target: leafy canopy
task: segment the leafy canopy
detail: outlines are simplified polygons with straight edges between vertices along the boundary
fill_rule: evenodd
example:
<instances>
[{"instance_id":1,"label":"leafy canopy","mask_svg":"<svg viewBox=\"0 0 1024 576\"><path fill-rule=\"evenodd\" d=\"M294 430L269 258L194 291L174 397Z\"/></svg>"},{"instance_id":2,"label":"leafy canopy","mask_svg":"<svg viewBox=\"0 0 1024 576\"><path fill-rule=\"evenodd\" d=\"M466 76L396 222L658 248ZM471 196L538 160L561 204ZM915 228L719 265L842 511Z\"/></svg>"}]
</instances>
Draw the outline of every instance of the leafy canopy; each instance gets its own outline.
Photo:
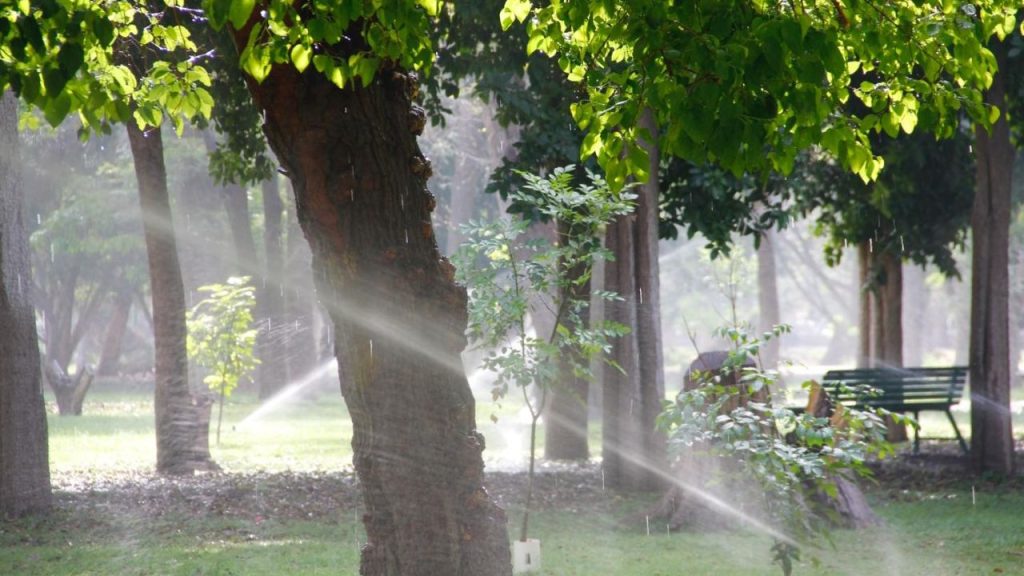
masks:
<instances>
[{"instance_id":1,"label":"leafy canopy","mask_svg":"<svg viewBox=\"0 0 1024 576\"><path fill-rule=\"evenodd\" d=\"M622 187L630 174L646 179L647 155L637 143L637 120L644 107L653 110L660 130L661 151L701 165L712 161L737 175L747 172L790 172L799 152L817 144L865 181L877 177L884 161L873 154L869 134L883 132L891 136L920 127L945 137L953 133L962 112L986 127L999 113L983 103L982 92L991 82L997 63L985 44L993 35L1002 40L1015 29L1018 3L1006 0L917 2L913 0L810 0L794 2L759 0L591 0L580 2L557 0L535 5L529 0L507 0L501 16L503 26L525 21L529 36L527 51L540 51L556 58L563 72L587 92L587 100L572 106L573 118L586 131L580 156L596 156L613 188Z\"/></svg>"},{"instance_id":2,"label":"leafy canopy","mask_svg":"<svg viewBox=\"0 0 1024 576\"><path fill-rule=\"evenodd\" d=\"M183 23L199 16L199 12L184 7L182 0L168 0L152 10L141 2L78 0L17 0L0 6L0 88L10 88L27 103L41 110L50 124L56 127L71 113L77 113L82 121L82 135L94 130L109 132L111 124L134 118L141 126L159 126L165 117L170 119L180 133L185 119L209 115L214 101L206 89L210 84L210 77L200 64L201 56L189 30ZM134 65L126 55L129 50L161 55L144 67Z\"/></svg>"},{"instance_id":3,"label":"leafy canopy","mask_svg":"<svg viewBox=\"0 0 1024 576\"><path fill-rule=\"evenodd\" d=\"M195 305L187 314L187 348L189 356L195 359L198 364L211 371L203 380L211 390L218 392L223 396L230 395L237 386L240 379L250 373L258 362L253 353L257 332L253 325L252 311L255 303L255 292L247 277L230 277L225 284L213 284L200 287L199 291L207 293L207 297Z\"/></svg>"}]
</instances>

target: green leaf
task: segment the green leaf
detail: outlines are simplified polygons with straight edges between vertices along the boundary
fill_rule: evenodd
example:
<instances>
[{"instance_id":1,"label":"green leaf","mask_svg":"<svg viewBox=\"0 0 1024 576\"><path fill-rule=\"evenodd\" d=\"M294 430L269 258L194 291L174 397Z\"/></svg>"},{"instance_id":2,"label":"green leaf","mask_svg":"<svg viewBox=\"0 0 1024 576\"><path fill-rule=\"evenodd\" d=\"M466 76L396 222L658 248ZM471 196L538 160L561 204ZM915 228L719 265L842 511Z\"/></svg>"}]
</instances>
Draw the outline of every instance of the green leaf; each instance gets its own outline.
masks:
<instances>
[{"instance_id":1,"label":"green leaf","mask_svg":"<svg viewBox=\"0 0 1024 576\"><path fill-rule=\"evenodd\" d=\"M312 54L308 46L300 43L292 47L290 55L295 68L300 72L304 72L309 65Z\"/></svg>"},{"instance_id":2,"label":"green leaf","mask_svg":"<svg viewBox=\"0 0 1024 576\"><path fill-rule=\"evenodd\" d=\"M48 123L55 128L61 124L70 111L71 105L71 98L65 93L61 93L55 98L51 98L48 102L44 110L44 115Z\"/></svg>"},{"instance_id":3,"label":"green leaf","mask_svg":"<svg viewBox=\"0 0 1024 576\"><path fill-rule=\"evenodd\" d=\"M502 28L506 30L515 22L523 22L529 15L532 10L532 5L530 0L507 0L500 12L499 16Z\"/></svg>"},{"instance_id":4,"label":"green leaf","mask_svg":"<svg viewBox=\"0 0 1024 576\"><path fill-rule=\"evenodd\" d=\"M243 28L249 19L255 6L255 0L232 0L231 3L229 17L232 25L237 29Z\"/></svg>"}]
</instances>

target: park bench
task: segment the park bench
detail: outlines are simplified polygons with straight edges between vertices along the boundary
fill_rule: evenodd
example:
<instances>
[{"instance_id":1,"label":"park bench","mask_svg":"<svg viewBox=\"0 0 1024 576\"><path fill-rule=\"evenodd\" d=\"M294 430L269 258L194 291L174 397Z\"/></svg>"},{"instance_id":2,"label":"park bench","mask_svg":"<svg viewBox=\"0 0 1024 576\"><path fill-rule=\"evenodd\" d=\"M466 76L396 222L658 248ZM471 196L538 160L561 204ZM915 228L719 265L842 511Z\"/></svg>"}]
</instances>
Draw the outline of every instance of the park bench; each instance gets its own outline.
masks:
<instances>
[{"instance_id":1,"label":"park bench","mask_svg":"<svg viewBox=\"0 0 1024 576\"><path fill-rule=\"evenodd\" d=\"M881 368L838 370L831 370L824 375L822 384L835 403L858 408L883 408L892 412L912 413L917 420L921 411L942 411L947 415L962 450L966 454L968 449L949 408L961 400L967 374L967 366L937 368ZM915 427L913 453L919 452L919 427Z\"/></svg>"}]
</instances>

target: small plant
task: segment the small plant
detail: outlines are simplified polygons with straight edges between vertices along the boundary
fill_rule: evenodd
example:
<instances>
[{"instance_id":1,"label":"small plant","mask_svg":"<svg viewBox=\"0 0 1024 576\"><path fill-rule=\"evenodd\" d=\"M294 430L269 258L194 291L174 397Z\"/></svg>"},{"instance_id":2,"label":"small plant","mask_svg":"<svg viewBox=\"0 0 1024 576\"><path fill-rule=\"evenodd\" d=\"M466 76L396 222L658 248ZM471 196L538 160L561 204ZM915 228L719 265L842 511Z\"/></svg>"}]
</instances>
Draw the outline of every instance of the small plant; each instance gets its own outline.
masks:
<instances>
[{"instance_id":1,"label":"small plant","mask_svg":"<svg viewBox=\"0 0 1024 576\"><path fill-rule=\"evenodd\" d=\"M257 332L253 325L252 309L255 301L254 288L249 284L249 277L230 277L225 284L216 284L201 286L198 291L210 294L190 310L187 317L187 350L190 357L211 372L203 380L211 391L219 394L219 403L216 441L219 446L224 403L226 397L231 395L242 378L250 374L259 362L253 355Z\"/></svg>"},{"instance_id":2,"label":"small plant","mask_svg":"<svg viewBox=\"0 0 1024 576\"><path fill-rule=\"evenodd\" d=\"M605 224L631 211L633 194L612 192L601 178L589 173L590 184L572 186L572 166L557 169L547 178L520 172L527 183L510 197L514 204L559 224L559 236L555 244L543 239L524 240L530 222L520 214L492 222L472 222L463 228L468 240L455 256L459 280L467 285L470 299L468 335L477 346L488 350L482 366L498 374L492 392L495 400L506 395L511 385L519 387L531 416L530 456L526 502L520 540L526 541L533 486L537 423L543 412L548 390L558 385L560 363L569 362L576 376L590 377L589 359L610 352L610 339L624 334L627 329L619 323L605 322L595 324L586 322L591 292L587 289L595 261L612 257L600 244ZM532 307L553 295L554 328L550 334L533 334L527 324ZM595 295L606 300L617 299L614 293L600 292ZM533 399L528 390L532 385L539 393Z\"/></svg>"},{"instance_id":3,"label":"small plant","mask_svg":"<svg viewBox=\"0 0 1024 576\"><path fill-rule=\"evenodd\" d=\"M759 368L758 355L762 343L788 332L788 327L780 326L757 338L741 327L721 329L718 335L732 343L732 350L718 374L699 374L700 387L680 393L674 402L667 402L657 425L668 434L670 445L677 454L684 448L713 457L728 457L739 464L722 473L752 480L762 496L763 509L770 521L782 531L784 537L776 537L772 550L773 559L787 576L800 558L799 543L809 542L816 536L828 536L828 529L836 514L829 501L837 496L837 478L868 477L872 474L864 461L871 455L882 457L893 454L893 446L886 441L884 419L892 413L884 410L859 410L843 407L841 420L793 411L756 398L771 398L770 391L778 382L777 372ZM736 374L735 385L726 385L722 374ZM906 417L893 415L901 422L908 422Z\"/></svg>"}]
</instances>

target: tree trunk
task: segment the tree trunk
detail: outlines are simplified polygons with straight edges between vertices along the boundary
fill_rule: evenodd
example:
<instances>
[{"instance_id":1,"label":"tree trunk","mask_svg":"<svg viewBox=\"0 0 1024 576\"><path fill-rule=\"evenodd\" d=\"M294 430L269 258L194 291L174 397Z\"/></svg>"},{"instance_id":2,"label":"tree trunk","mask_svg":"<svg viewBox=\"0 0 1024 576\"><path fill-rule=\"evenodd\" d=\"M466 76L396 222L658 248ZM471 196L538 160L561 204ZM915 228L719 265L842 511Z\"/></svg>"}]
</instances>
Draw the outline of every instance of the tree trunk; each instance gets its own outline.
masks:
<instances>
[{"instance_id":1,"label":"tree trunk","mask_svg":"<svg viewBox=\"0 0 1024 576\"><path fill-rule=\"evenodd\" d=\"M283 263L282 226L283 205L278 184L277 174L263 183L264 238L265 264L264 274L260 285L259 306L260 312L259 321L260 329L257 342L257 351L260 362L257 373L260 399L267 399L283 387L287 381L287 353L283 340L275 335L275 325L282 327L284 312L283 284L285 280Z\"/></svg>"},{"instance_id":2,"label":"tree trunk","mask_svg":"<svg viewBox=\"0 0 1024 576\"><path fill-rule=\"evenodd\" d=\"M296 216L297 209L291 209L289 218L286 248L285 278L284 301L285 310L284 325L276 329L276 333L283 337L287 364L287 380L284 384L311 384L308 378L316 369L320 356L314 324L315 306L316 298L312 273L310 248L303 238L300 223Z\"/></svg>"},{"instance_id":3,"label":"tree trunk","mask_svg":"<svg viewBox=\"0 0 1024 576\"><path fill-rule=\"evenodd\" d=\"M878 341L875 347L875 365L887 367L903 367L902 314L902 263L899 255L887 250L874 255L880 272L879 279L880 284L875 293L875 297L877 314L874 319Z\"/></svg>"},{"instance_id":4,"label":"tree trunk","mask_svg":"<svg viewBox=\"0 0 1024 576\"><path fill-rule=\"evenodd\" d=\"M232 269L237 270L239 274L249 276L254 280L259 271L259 265L250 220L248 196L247 190L238 184L230 184L223 187L221 191L223 196L225 210L227 215L233 243L236 261Z\"/></svg>"},{"instance_id":5,"label":"tree trunk","mask_svg":"<svg viewBox=\"0 0 1024 576\"><path fill-rule=\"evenodd\" d=\"M0 335L0 519L44 512L51 507L52 498L48 461L47 425L40 377L41 373L34 312L31 300L31 271L28 241L23 215L20 177L18 173L19 153L17 128L18 100L8 91L0 100L0 326L4 327Z\"/></svg>"},{"instance_id":6,"label":"tree trunk","mask_svg":"<svg viewBox=\"0 0 1024 576\"><path fill-rule=\"evenodd\" d=\"M638 378L639 357L636 349L637 341L634 332L614 340L610 357L619 367L605 366L603 374L602 463L605 484L609 487L626 490L639 490L646 487L643 465L644 441L641 419L642 406ZM605 289L620 295L622 300L607 302L605 309L606 319L635 328L636 322L634 261L632 221L636 215L626 215L618 218L606 228L606 247L616 258L605 265Z\"/></svg>"},{"instance_id":7,"label":"tree trunk","mask_svg":"<svg viewBox=\"0 0 1024 576\"><path fill-rule=\"evenodd\" d=\"M924 361L924 352L927 348L926 336L927 332L927 312L929 293L925 284L925 269L918 265L910 265L904 271L904 293L903 297L907 328L903 331L904 361L907 366L921 366Z\"/></svg>"},{"instance_id":8,"label":"tree trunk","mask_svg":"<svg viewBox=\"0 0 1024 576\"><path fill-rule=\"evenodd\" d=\"M132 303L132 294L130 290L122 290L117 293L113 302L114 309L104 339L99 363L96 375L107 376L117 373L119 360L121 356L123 339L127 329Z\"/></svg>"},{"instance_id":9,"label":"tree trunk","mask_svg":"<svg viewBox=\"0 0 1024 576\"><path fill-rule=\"evenodd\" d=\"M769 230L762 235L757 251L758 273L759 325L759 330L763 333L770 331L776 326L780 324L779 299L776 268L775 247L776 232ZM761 345L760 358L763 368L773 370L777 368L779 359L779 339L773 339Z\"/></svg>"},{"instance_id":10,"label":"tree trunk","mask_svg":"<svg viewBox=\"0 0 1024 576\"><path fill-rule=\"evenodd\" d=\"M134 122L127 122L127 128L138 184L151 284L155 356L155 410L157 449L157 472L169 474L192 474L196 468L196 414L188 383L186 350L185 299L168 194L161 133L158 128L142 132Z\"/></svg>"},{"instance_id":11,"label":"tree trunk","mask_svg":"<svg viewBox=\"0 0 1024 576\"><path fill-rule=\"evenodd\" d=\"M1008 252L1012 176L1014 153L1005 116L1004 72L998 72L986 94L986 101L1004 112L989 133L982 128L976 129L975 149L977 172L977 187L972 214L973 249L972 254L971 326L969 347L971 402L971 462L975 473L989 472L1012 475L1014 452L1010 403L1009 303ZM1007 43L999 42L991 46L1003 71L1006 61Z\"/></svg>"},{"instance_id":12,"label":"tree trunk","mask_svg":"<svg viewBox=\"0 0 1024 576\"><path fill-rule=\"evenodd\" d=\"M353 462L361 483L366 511L363 517L368 540L362 551L360 573L365 576L509 575L511 564L505 514L483 490L482 437L475 428L475 405L459 356L466 343L466 293L454 282L452 266L439 254L430 223L434 202L425 185L430 173L429 162L419 153L411 120L423 112L412 106L416 78L395 68L381 69L370 86L339 89L315 71L301 74L289 66L278 65L262 83L249 82L257 106L264 112L267 139L293 183L299 219L312 251L317 290L335 325L335 349L343 392L353 423ZM244 47L247 33L242 30L235 39Z\"/></svg>"},{"instance_id":13,"label":"tree trunk","mask_svg":"<svg viewBox=\"0 0 1024 576\"><path fill-rule=\"evenodd\" d=\"M580 362L579 358L572 359L568 358L560 362L558 385L550 389L545 415L545 458L552 460L585 460L589 458L588 430L588 402L589 382L574 373L573 365ZM572 288L563 291L559 298L573 301L590 300L590 282L575 284L583 271L580 266L570 272ZM552 334L553 326L543 326L535 320L534 325L538 337L547 338ZM571 233L567 226L558 224L558 243L564 243ZM585 329L589 324L589 315L581 320L584 325L579 327ZM567 324L566 328L572 331L578 327Z\"/></svg>"},{"instance_id":14,"label":"tree trunk","mask_svg":"<svg viewBox=\"0 0 1024 576\"><path fill-rule=\"evenodd\" d=\"M857 247L858 261L858 294L859 298L858 335L858 344L857 367L862 368L872 367L872 325L870 280L871 276L871 254L869 244L865 242L860 242Z\"/></svg>"},{"instance_id":15,"label":"tree trunk","mask_svg":"<svg viewBox=\"0 0 1024 576\"><path fill-rule=\"evenodd\" d=\"M662 476L666 469L666 438L655 426L656 418L662 411L665 398L665 386L660 309L659 256L659 150L656 143L657 129L651 111L645 109L640 120L640 127L649 133L651 140L640 140L649 156L649 179L638 188L637 210L634 235L635 265L635 291L636 313L635 336L637 342L639 390L641 404L640 421L643 449L641 454L643 479L640 488L646 490L656 490L665 485Z\"/></svg>"}]
</instances>

